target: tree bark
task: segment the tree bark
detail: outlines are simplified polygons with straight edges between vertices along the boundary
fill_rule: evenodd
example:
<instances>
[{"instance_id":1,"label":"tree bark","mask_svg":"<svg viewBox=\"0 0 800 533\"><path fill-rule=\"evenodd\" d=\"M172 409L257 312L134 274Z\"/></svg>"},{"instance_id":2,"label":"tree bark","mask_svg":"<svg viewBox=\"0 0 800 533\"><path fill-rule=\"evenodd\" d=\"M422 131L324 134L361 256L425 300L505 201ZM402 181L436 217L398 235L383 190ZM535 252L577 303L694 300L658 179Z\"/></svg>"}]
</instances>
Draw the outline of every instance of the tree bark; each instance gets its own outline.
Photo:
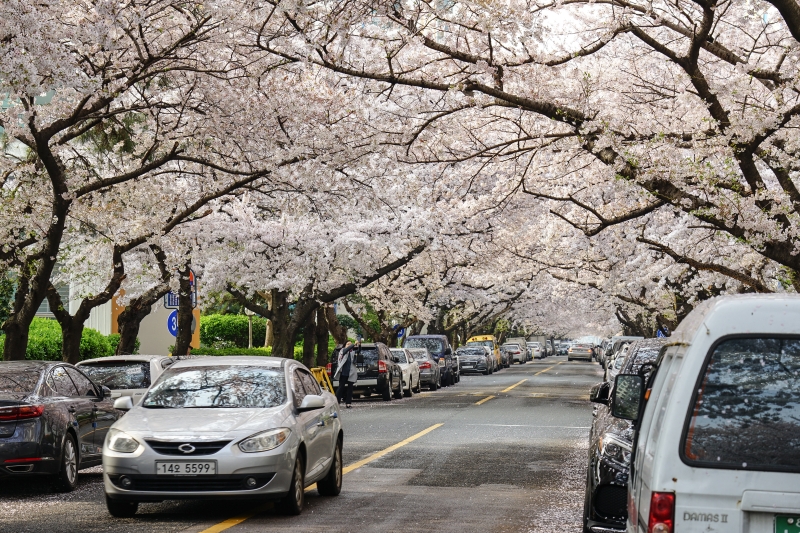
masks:
<instances>
[{"instance_id":1,"label":"tree bark","mask_svg":"<svg viewBox=\"0 0 800 533\"><path fill-rule=\"evenodd\" d=\"M308 368L312 368L315 364L316 332L316 327L315 312L310 312L305 318L303 325L303 364Z\"/></svg>"},{"instance_id":2,"label":"tree bark","mask_svg":"<svg viewBox=\"0 0 800 533\"><path fill-rule=\"evenodd\" d=\"M141 323L145 317L149 315L152 310L152 306L169 292L170 288L168 284L162 283L147 291L139 297L132 300L126 308L120 314L117 319L120 338L115 355L130 355L134 353L140 327Z\"/></svg>"},{"instance_id":3,"label":"tree bark","mask_svg":"<svg viewBox=\"0 0 800 533\"><path fill-rule=\"evenodd\" d=\"M192 321L193 317L191 296L192 291L190 279L190 267L188 263L179 269L179 304L177 317L178 319L178 331L174 351L174 355L188 355L192 337Z\"/></svg>"},{"instance_id":4,"label":"tree bark","mask_svg":"<svg viewBox=\"0 0 800 533\"><path fill-rule=\"evenodd\" d=\"M321 307L317 309L316 316L317 324L316 337L317 351L316 366L325 367L329 361L328 344L329 346L329 334L325 308Z\"/></svg>"},{"instance_id":5,"label":"tree bark","mask_svg":"<svg viewBox=\"0 0 800 533\"><path fill-rule=\"evenodd\" d=\"M347 335L347 328L341 325L339 322L333 305L329 304L324 307L324 309L328 330L333 337L337 345L344 346L348 340Z\"/></svg>"}]
</instances>

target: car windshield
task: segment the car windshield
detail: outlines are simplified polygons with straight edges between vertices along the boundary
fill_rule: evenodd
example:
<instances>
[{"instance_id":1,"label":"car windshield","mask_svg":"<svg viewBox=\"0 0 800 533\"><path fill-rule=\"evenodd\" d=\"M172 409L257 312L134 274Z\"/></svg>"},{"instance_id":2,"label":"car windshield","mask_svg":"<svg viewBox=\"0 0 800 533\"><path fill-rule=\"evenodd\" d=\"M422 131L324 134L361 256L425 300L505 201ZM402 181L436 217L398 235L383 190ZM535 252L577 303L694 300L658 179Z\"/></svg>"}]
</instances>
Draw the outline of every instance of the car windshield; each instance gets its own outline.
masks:
<instances>
[{"instance_id":1,"label":"car windshield","mask_svg":"<svg viewBox=\"0 0 800 533\"><path fill-rule=\"evenodd\" d=\"M408 363L405 353L403 350L391 350L391 353L397 358L397 362L403 364Z\"/></svg>"},{"instance_id":2,"label":"car windshield","mask_svg":"<svg viewBox=\"0 0 800 533\"><path fill-rule=\"evenodd\" d=\"M277 406L285 402L286 396L284 373L279 369L260 366L219 366L172 368L164 373L147 394L142 403L144 408L267 408Z\"/></svg>"},{"instance_id":3,"label":"car windshield","mask_svg":"<svg viewBox=\"0 0 800 533\"><path fill-rule=\"evenodd\" d=\"M694 400L694 408L689 411L688 427L685 432L684 454L690 461L713 467L753 470L786 470L800 472L800 373L800 339L774 338L741 338L724 341L717 346L707 366Z\"/></svg>"},{"instance_id":4,"label":"car windshield","mask_svg":"<svg viewBox=\"0 0 800 533\"><path fill-rule=\"evenodd\" d=\"M469 342L468 341L467 346L482 346L487 347L491 349L493 349L493 341L489 340L485 341L475 341Z\"/></svg>"},{"instance_id":5,"label":"car windshield","mask_svg":"<svg viewBox=\"0 0 800 533\"><path fill-rule=\"evenodd\" d=\"M39 372L33 371L20 372L18 369L12 369L4 370L0 367L0 391L18 393L33 393L40 376Z\"/></svg>"},{"instance_id":6,"label":"car windshield","mask_svg":"<svg viewBox=\"0 0 800 533\"><path fill-rule=\"evenodd\" d=\"M102 363L97 363L85 364L80 366L81 370L91 378L94 382L107 387L112 390L129 389L144 389L149 387L151 383L150 366L150 361L106 361Z\"/></svg>"},{"instance_id":7,"label":"car windshield","mask_svg":"<svg viewBox=\"0 0 800 533\"><path fill-rule=\"evenodd\" d=\"M407 339L404 347L409 348L427 348L432 353L438 353L443 351L443 344L441 340L433 338L411 338Z\"/></svg>"}]
</instances>

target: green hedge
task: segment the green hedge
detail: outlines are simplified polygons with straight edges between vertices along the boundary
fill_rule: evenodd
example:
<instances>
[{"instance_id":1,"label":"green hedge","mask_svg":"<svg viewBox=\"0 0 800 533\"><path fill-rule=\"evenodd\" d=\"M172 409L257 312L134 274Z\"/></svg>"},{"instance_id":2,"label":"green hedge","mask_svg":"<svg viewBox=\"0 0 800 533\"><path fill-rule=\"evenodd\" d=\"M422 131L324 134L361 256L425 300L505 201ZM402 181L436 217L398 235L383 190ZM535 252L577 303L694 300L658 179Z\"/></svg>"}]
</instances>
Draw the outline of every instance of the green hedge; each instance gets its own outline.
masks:
<instances>
[{"instance_id":1,"label":"green hedge","mask_svg":"<svg viewBox=\"0 0 800 533\"><path fill-rule=\"evenodd\" d=\"M221 356L244 355L267 356L272 356L272 347L262 347L249 349L247 348L222 348L218 349L205 347L201 347L196 349L192 348L192 355ZM301 361L302 359L302 346L295 346L294 351L294 359Z\"/></svg>"},{"instance_id":2,"label":"green hedge","mask_svg":"<svg viewBox=\"0 0 800 533\"><path fill-rule=\"evenodd\" d=\"M36 317L30 326L28 344L26 351L26 359L35 360L47 360L54 361L61 360L62 337L60 324L55 320ZM80 345L81 360L113 355L119 335L113 345L111 339L103 335L99 331L89 328L84 328ZM0 345L4 344L5 336L0 335Z\"/></svg>"},{"instance_id":3,"label":"green hedge","mask_svg":"<svg viewBox=\"0 0 800 533\"><path fill-rule=\"evenodd\" d=\"M202 315L200 321L200 341L202 346L218 349L235 348L248 348L248 319L247 315L219 314ZM263 317L253 316L253 346L263 346L266 330L266 321Z\"/></svg>"}]
</instances>

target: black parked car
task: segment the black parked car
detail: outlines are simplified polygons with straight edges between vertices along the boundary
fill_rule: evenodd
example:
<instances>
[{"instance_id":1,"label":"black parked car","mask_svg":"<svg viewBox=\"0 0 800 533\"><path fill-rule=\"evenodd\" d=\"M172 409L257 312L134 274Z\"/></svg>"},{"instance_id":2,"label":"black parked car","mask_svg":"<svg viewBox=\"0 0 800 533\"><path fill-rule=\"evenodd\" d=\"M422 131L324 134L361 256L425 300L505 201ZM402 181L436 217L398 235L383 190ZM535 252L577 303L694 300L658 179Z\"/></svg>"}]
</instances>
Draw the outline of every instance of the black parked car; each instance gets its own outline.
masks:
<instances>
[{"instance_id":1,"label":"black parked car","mask_svg":"<svg viewBox=\"0 0 800 533\"><path fill-rule=\"evenodd\" d=\"M613 417L607 403L614 383L602 382L591 389L590 398L597 405L590 435L589 457L584 509L584 533L596 531L610 532L615 531L624 532L627 515L627 488L633 439L633 422ZM637 374L642 366L655 361L666 339L647 339L634 342L630 347L625 361L620 372L626 374ZM644 366L645 376L649 375L649 367Z\"/></svg>"},{"instance_id":2,"label":"black parked car","mask_svg":"<svg viewBox=\"0 0 800 533\"><path fill-rule=\"evenodd\" d=\"M96 384L74 366L64 363L39 361L0 362L0 477L5 484L15 477L32 476L54 476L58 490L72 491L77 484L77 471L101 464L103 443L109 428L123 413L113 408L109 389Z\"/></svg>"},{"instance_id":3,"label":"black parked car","mask_svg":"<svg viewBox=\"0 0 800 533\"><path fill-rule=\"evenodd\" d=\"M367 397L375 393L380 394L385 401L390 401L393 397L397 399L403 398L402 371L399 365L395 361L388 347L382 343L371 343L369 344L362 344L360 348L356 347L356 365L358 369L358 378L353 390L355 397L363 396ZM334 351L328 369L332 380L338 367L338 355L343 347L337 346ZM334 379L333 384L336 389L338 386L338 381Z\"/></svg>"},{"instance_id":4,"label":"black parked car","mask_svg":"<svg viewBox=\"0 0 800 533\"><path fill-rule=\"evenodd\" d=\"M457 357L454 357L452 349L446 336L444 335L418 335L410 336L405 340L403 348L427 348L436 361L438 362L440 358L444 358L445 362L441 377L443 386L447 386L452 385L460 381L460 374Z\"/></svg>"}]
</instances>

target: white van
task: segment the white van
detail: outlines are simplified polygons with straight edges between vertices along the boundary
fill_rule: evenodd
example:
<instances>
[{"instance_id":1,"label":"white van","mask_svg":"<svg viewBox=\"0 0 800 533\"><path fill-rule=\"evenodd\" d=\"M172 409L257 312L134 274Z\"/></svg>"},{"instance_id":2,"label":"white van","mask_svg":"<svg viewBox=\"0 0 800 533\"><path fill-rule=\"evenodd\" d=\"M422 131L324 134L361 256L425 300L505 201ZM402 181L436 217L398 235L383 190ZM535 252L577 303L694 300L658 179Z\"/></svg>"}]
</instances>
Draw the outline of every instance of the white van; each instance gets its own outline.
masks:
<instances>
[{"instance_id":1,"label":"white van","mask_svg":"<svg viewBox=\"0 0 800 533\"><path fill-rule=\"evenodd\" d=\"M629 481L627 533L800 533L800 295L748 295L716 298L702 303L681 323L661 352L648 384L643 384L641 376L618 375L611 400L612 412L619 417L637 421L633 463Z\"/></svg>"}]
</instances>

